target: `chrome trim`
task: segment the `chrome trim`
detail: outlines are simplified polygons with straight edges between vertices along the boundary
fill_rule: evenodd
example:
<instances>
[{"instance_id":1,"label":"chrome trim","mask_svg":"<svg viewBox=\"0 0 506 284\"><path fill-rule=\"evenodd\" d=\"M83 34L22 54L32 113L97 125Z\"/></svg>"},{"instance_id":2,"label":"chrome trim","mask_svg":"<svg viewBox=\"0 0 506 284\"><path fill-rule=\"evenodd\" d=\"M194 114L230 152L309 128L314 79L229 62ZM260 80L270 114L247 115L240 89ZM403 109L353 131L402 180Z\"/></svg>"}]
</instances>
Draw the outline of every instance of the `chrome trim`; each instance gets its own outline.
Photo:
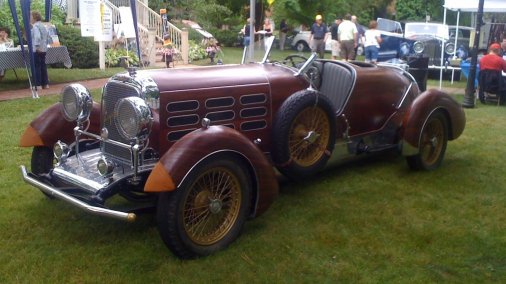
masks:
<instances>
[{"instance_id":1,"label":"chrome trim","mask_svg":"<svg viewBox=\"0 0 506 284\"><path fill-rule=\"evenodd\" d=\"M296 77L300 76L301 74L305 74L306 69L312 64L312 62L316 60L317 56L318 55L314 52L313 52L306 62L303 65L294 75Z\"/></svg>"},{"instance_id":2,"label":"chrome trim","mask_svg":"<svg viewBox=\"0 0 506 284\"><path fill-rule=\"evenodd\" d=\"M116 104L114 111L114 118L116 126L120 134L123 138L127 140L131 140L138 139L142 141L146 139L150 134L153 122L153 118L150 107L146 103L143 99L136 97L128 97L119 100ZM122 119L126 118L120 112L125 111L128 113L132 113L132 109L135 114L135 133L130 133L123 128ZM132 117L127 117L127 121L129 118L131 119ZM124 109L124 105L126 105L126 109Z\"/></svg>"},{"instance_id":3,"label":"chrome trim","mask_svg":"<svg viewBox=\"0 0 506 284\"><path fill-rule=\"evenodd\" d=\"M408 87L403 96L401 100L396 107L397 110L400 109L400 108L405 100L413 85L413 81Z\"/></svg>"},{"instance_id":4,"label":"chrome trim","mask_svg":"<svg viewBox=\"0 0 506 284\"><path fill-rule=\"evenodd\" d=\"M90 205L71 196L51 186L47 185L28 175L25 167L21 164L21 171L24 181L29 184L39 189L45 193L67 202L90 213L97 215L109 217L129 222L135 221L136 217L136 213L130 213L118 211L100 207Z\"/></svg>"},{"instance_id":5,"label":"chrome trim","mask_svg":"<svg viewBox=\"0 0 506 284\"><path fill-rule=\"evenodd\" d=\"M80 123L86 121L90 116L93 104L93 100L87 88L80 84L74 83L76 84L71 84L64 87L61 94L61 98L62 110L64 118L68 121L76 121ZM74 114L69 114L66 107L69 102L75 105L76 109ZM67 101L68 96L71 96L72 101Z\"/></svg>"},{"instance_id":6,"label":"chrome trim","mask_svg":"<svg viewBox=\"0 0 506 284\"><path fill-rule=\"evenodd\" d=\"M160 107L160 91L157 84L152 78L141 73L136 72L132 74L126 72L115 74L109 81L118 81L132 85L140 91L140 96L145 100L147 105L152 108L158 110Z\"/></svg>"}]
</instances>

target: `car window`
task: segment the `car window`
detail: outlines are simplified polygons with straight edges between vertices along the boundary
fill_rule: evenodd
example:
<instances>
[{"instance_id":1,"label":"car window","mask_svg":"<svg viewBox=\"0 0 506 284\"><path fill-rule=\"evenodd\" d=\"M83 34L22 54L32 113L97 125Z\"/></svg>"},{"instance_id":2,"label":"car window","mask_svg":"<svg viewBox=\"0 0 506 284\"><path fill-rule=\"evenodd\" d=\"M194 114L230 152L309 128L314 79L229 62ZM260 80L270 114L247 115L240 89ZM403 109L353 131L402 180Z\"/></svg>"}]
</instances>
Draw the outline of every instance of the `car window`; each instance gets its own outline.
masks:
<instances>
[{"instance_id":1,"label":"car window","mask_svg":"<svg viewBox=\"0 0 506 284\"><path fill-rule=\"evenodd\" d=\"M449 33L449 31L448 26L439 24L423 23L407 23L405 27L405 33L406 37L408 37L416 35L429 35L434 36L440 38L448 39Z\"/></svg>"}]
</instances>

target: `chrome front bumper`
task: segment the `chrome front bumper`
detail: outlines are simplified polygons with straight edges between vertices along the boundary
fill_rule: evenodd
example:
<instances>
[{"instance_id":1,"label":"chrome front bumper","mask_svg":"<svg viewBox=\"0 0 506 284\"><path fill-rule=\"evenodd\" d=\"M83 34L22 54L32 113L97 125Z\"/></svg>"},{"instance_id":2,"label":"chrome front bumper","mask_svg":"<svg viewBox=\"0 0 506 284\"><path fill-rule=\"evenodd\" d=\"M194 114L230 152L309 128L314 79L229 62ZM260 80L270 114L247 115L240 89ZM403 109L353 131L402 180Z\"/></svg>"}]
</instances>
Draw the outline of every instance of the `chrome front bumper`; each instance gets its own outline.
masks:
<instances>
[{"instance_id":1,"label":"chrome front bumper","mask_svg":"<svg viewBox=\"0 0 506 284\"><path fill-rule=\"evenodd\" d=\"M109 217L129 222L134 222L137 216L133 213L128 213L90 205L80 200L69 195L58 189L44 183L29 175L26 170L25 166L21 166L21 170L24 181L29 184L39 189L45 193L67 202L88 212L92 214Z\"/></svg>"}]
</instances>

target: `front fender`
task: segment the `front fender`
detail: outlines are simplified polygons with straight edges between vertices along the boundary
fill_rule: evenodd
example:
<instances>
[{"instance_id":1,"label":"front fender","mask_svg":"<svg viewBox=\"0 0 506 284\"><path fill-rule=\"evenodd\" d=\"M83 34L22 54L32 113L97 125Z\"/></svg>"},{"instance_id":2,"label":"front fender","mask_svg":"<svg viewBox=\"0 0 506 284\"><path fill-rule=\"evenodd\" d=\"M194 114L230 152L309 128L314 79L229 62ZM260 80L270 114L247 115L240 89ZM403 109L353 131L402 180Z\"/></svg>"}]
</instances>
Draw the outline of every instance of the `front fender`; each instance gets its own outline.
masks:
<instances>
[{"instance_id":1,"label":"front fender","mask_svg":"<svg viewBox=\"0 0 506 284\"><path fill-rule=\"evenodd\" d=\"M252 214L257 216L264 212L269 206L277 195L279 190L277 180L272 166L258 147L237 131L227 127L221 126L212 126L206 129L202 128L194 131L186 135L172 146L167 153L163 155L152 171L146 182L144 189L145 192L154 192L173 191L184 181L187 175L195 166L206 158L210 158L214 153L230 152L240 156L248 163L253 178L254 194L255 199L253 204L256 211Z\"/></svg>"},{"instance_id":2,"label":"front fender","mask_svg":"<svg viewBox=\"0 0 506 284\"><path fill-rule=\"evenodd\" d=\"M420 134L429 116L435 111L442 111L446 116L448 123L448 139L453 140L457 138L463 133L466 122L465 114L460 104L452 97L445 93L435 89L431 89L424 92L415 99L407 113L405 115L403 123L404 127L403 131L402 154L406 156L414 155L418 154L420 138Z\"/></svg>"},{"instance_id":3,"label":"front fender","mask_svg":"<svg viewBox=\"0 0 506 284\"><path fill-rule=\"evenodd\" d=\"M43 146L52 147L59 140L60 140L68 144L73 143L75 139L73 130L77 123L67 121L64 117L61 111L61 103L56 103L42 112L38 117L33 120L22 135L19 143L20 147L26 147ZM100 133L100 104L94 102L90 118L90 123L88 131L95 133Z\"/></svg>"}]
</instances>

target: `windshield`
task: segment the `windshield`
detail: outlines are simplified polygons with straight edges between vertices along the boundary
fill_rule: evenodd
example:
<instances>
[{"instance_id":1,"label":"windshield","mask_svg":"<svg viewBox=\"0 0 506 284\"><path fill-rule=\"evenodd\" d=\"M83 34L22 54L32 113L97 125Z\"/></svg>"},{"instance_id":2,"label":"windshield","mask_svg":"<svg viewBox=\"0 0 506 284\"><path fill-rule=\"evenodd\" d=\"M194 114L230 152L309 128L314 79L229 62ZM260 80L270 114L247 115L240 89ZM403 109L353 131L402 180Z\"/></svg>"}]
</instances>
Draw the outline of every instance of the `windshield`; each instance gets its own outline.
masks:
<instances>
[{"instance_id":1,"label":"windshield","mask_svg":"<svg viewBox=\"0 0 506 284\"><path fill-rule=\"evenodd\" d=\"M377 20L377 25L378 23L377 29L382 31L396 33L402 34L402 28L400 23L396 21L391 20L387 19L379 18Z\"/></svg>"},{"instance_id":2,"label":"windshield","mask_svg":"<svg viewBox=\"0 0 506 284\"><path fill-rule=\"evenodd\" d=\"M245 63L256 62L265 63L269 59L271 50L272 49L275 37L271 36L265 37L267 36L261 35L258 40L253 43L253 49L250 49L251 45L245 46L243 51L243 55L241 63Z\"/></svg>"},{"instance_id":3,"label":"windshield","mask_svg":"<svg viewBox=\"0 0 506 284\"><path fill-rule=\"evenodd\" d=\"M405 36L410 37L416 35L430 35L435 37L444 39L448 39L449 35L448 25L437 24L425 23L407 23L405 27Z\"/></svg>"}]
</instances>

